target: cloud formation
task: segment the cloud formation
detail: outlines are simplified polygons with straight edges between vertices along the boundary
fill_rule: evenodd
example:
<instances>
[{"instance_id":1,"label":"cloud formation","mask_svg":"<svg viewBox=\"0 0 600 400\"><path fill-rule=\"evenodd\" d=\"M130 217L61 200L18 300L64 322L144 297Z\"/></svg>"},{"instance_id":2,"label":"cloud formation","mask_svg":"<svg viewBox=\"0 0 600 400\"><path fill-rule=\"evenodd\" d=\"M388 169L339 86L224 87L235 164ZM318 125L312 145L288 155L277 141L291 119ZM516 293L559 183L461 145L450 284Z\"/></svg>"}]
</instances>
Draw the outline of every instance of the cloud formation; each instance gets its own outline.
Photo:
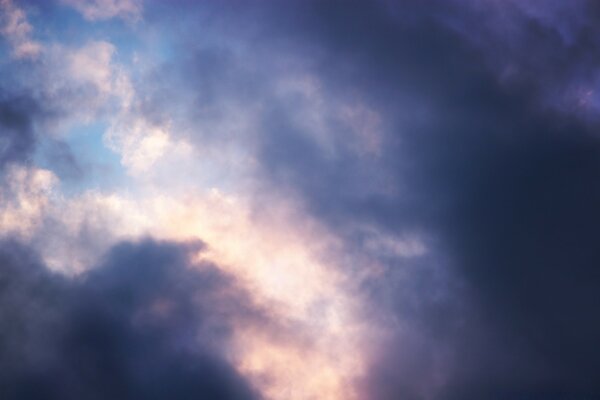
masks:
<instances>
[{"instance_id":1,"label":"cloud formation","mask_svg":"<svg viewBox=\"0 0 600 400\"><path fill-rule=\"evenodd\" d=\"M382 364L374 365L367 398L481 398L571 396L595 395L596 356L592 350L597 328L592 309L597 302L596 255L594 240L598 143L588 119L579 120L581 101L571 97L568 88L590 79L583 71L595 65L592 60L569 57L584 41L572 38L572 44L554 33L557 29L580 31L550 19L542 24L534 6L523 9L511 3L501 6L519 29L515 38L505 36L486 20L471 31L455 24L472 20L477 7L464 9L440 3L367 4L300 4L292 11L274 6L258 12L260 18L283 21L252 30L253 49L262 57L253 61L270 71L277 56L299 60L308 46L312 57L307 72L312 77L287 96L277 98L271 74L248 87L266 105L257 128L261 171L277 187L301 195L312 213L328 223L362 253L369 252L369 228L397 235L421 234L435 244L425 259L409 262L376 251L375 258L385 260L385 281L366 282L366 295L377 298L374 308L401 325L385 345L398 351L382 350ZM303 113L314 104L318 112L354 96L367 103L384 123L378 133L380 155L366 159L351 144L351 134L330 110L323 117ZM507 54L515 72L509 75L488 63L500 55L465 37L480 31L492 31L485 44L528 43L539 56L517 51ZM547 103L543 74L554 77L556 102ZM208 74L189 74L188 79L204 79ZM237 16L227 15L223 23L238 21ZM346 135L341 143L334 142L337 135ZM580 25L591 25L592 15ZM594 42L585 48L593 52Z\"/></svg>"},{"instance_id":2,"label":"cloud formation","mask_svg":"<svg viewBox=\"0 0 600 400\"><path fill-rule=\"evenodd\" d=\"M13 57L17 59L28 59L35 58L41 52L42 48L40 43L34 40L31 36L32 27L28 21L25 12L20 8L14 4L12 0L3 0L0 4L0 9L2 13L1 27L0 32L12 47L11 52Z\"/></svg>"},{"instance_id":3,"label":"cloud formation","mask_svg":"<svg viewBox=\"0 0 600 400\"><path fill-rule=\"evenodd\" d=\"M6 63L0 64L0 223L6 286L0 290L1 317L28 334L6 333L3 360L21 360L1 378L9 398L23 398L33 381L60 397L160 398L163 389L179 399L204 392L208 398L325 399L532 399L592 398L600 395L597 340L600 324L594 312L600 301L596 228L600 222L598 111L598 7L591 1L562 2L441 0L421 1L164 2L150 1L66 1L48 5L3 1ZM118 172L94 180L88 166L108 165ZM43 347L43 331L50 331L53 349ZM202 239L202 249L177 243ZM26 303L32 312L21 315L14 311ZM37 51L17 51L31 41ZM95 369L73 367L91 360ZM139 241L149 235L159 241Z\"/></svg>"},{"instance_id":4,"label":"cloud formation","mask_svg":"<svg viewBox=\"0 0 600 400\"><path fill-rule=\"evenodd\" d=\"M251 386L235 371L226 359L224 346L229 335L229 320L244 310L242 293L236 293L234 282L210 265L189 265L189 246L145 241L138 243L122 243L113 248L97 268L75 281L50 273L27 249L13 243L3 243L0 255L1 265L2 304L0 319L4 327L0 342L0 358L2 365L0 376L0 392L4 398L27 399L127 398L132 399L157 399L169 396L179 399L200 398L247 399L258 398Z\"/></svg>"}]
</instances>

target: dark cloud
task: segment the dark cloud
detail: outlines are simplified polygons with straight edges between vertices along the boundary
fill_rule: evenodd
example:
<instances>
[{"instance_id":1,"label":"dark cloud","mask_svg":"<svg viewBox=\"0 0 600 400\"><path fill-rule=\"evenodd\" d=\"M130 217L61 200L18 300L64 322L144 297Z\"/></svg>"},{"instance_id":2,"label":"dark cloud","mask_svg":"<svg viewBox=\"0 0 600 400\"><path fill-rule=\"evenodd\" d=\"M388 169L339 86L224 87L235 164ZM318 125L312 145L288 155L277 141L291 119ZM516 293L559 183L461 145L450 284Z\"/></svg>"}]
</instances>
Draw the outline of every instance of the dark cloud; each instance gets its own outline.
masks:
<instances>
[{"instance_id":1,"label":"dark cloud","mask_svg":"<svg viewBox=\"0 0 600 400\"><path fill-rule=\"evenodd\" d=\"M0 169L3 169L6 164L16 161L20 162L28 160L34 150L35 144L35 139L33 123L33 118L36 112L37 107L35 103L27 97L17 96L10 96L6 93L2 93L0 88Z\"/></svg>"},{"instance_id":2,"label":"dark cloud","mask_svg":"<svg viewBox=\"0 0 600 400\"><path fill-rule=\"evenodd\" d=\"M42 98L30 88L11 87L13 88L0 88L0 171L10 164L17 164L26 165L31 164L33 160L37 160L36 155L41 155L45 167L52 170L63 179L81 179L85 174L85 169L68 144L60 139L52 138L48 126L56 124L59 119L59 113L52 109L54 101ZM0 71L0 75L19 75L15 72L6 66ZM33 75L30 70L25 67L23 69ZM8 65L17 69L18 66Z\"/></svg>"},{"instance_id":3,"label":"dark cloud","mask_svg":"<svg viewBox=\"0 0 600 400\"><path fill-rule=\"evenodd\" d=\"M375 353L370 375L361 384L365 399L523 399L594 398L600 396L599 318L594 314L600 303L600 252L596 240L600 217L600 143L597 137L598 8L592 2L576 1L569 8L525 6L509 1L479 7L476 1L411 1L390 1L218 2L177 2L177 8L160 1L148 5L144 18L179 38L166 66L135 85L144 100L135 105L155 123L173 119L173 132L184 132L201 144L244 138L235 119L248 110L253 114L251 143L258 148L257 159L265 192L281 191L301 197L308 210L345 239L349 255L368 253L363 225L393 235L416 232L427 239L428 254L412 259L374 253L387 267L382 277L362 281L359 294L370 301L369 319L388 328L390 336ZM185 251L173 245L146 243L116 247L104 264L78 283L49 275L24 249L4 246L3 260L2 318L10 328L2 333L2 359L12 368L2 368L0 383L9 397L52 398L162 398L204 393L207 398L252 398L251 390L220 357L221 336L227 336L227 316L238 308L219 296L230 284L221 274L186 271ZM1 164L28 157L33 139L27 101L0 100ZM347 123L330 111L355 99L381 115L381 153L365 158L350 141ZM316 78L321 104L301 92L279 94L277 84L282 76L304 74ZM312 106L326 111L320 127L311 126L301 112ZM326 136L333 141L333 152L318 140Z\"/></svg>"},{"instance_id":4,"label":"dark cloud","mask_svg":"<svg viewBox=\"0 0 600 400\"><path fill-rule=\"evenodd\" d=\"M598 24L599 10L597 2L583 0L568 3L557 1L547 2L546 7L541 7L533 2L508 1L485 6L472 2L465 12L448 16L447 20L462 37L481 51L489 67L496 72L501 80L508 84L525 86L530 93L535 93L541 103L563 112L580 114L597 122L597 103L592 106L588 101L598 102L595 90L598 80L597 66L600 61L597 54L600 47Z\"/></svg>"},{"instance_id":5,"label":"dark cloud","mask_svg":"<svg viewBox=\"0 0 600 400\"><path fill-rule=\"evenodd\" d=\"M233 282L208 264L199 269L190 269L189 251L199 246L144 241L140 243L122 243L111 250L101 265L84 276L72 279L52 274L31 255L31 251L14 243L2 243L0 255L0 322L3 327L0 339L0 396L6 399L164 399L252 399L258 396L223 357L229 330L228 322L234 317L251 318L252 311Z\"/></svg>"},{"instance_id":6,"label":"dark cloud","mask_svg":"<svg viewBox=\"0 0 600 400\"><path fill-rule=\"evenodd\" d=\"M600 354L595 342L600 333L600 321L594 311L600 303L600 254L596 240L600 217L600 145L593 120L581 121L577 102L563 89L593 81L597 44L591 33L597 24L597 14L582 12L571 43L559 33L563 27L536 19L509 3L506 14L518 27L518 34L506 37L465 2L307 2L288 8L275 6L256 12L235 27L242 32L255 22L252 39L267 71L281 54L292 54L292 61L302 60L332 101L357 97L378 111L384 120L382 153L379 158L363 159L350 147L339 146L334 156L324 150L306 126L298 123L298 101L268 96L268 76L262 89L256 89L265 103L260 130L260 163L273 188L299 194L311 211L347 239L349 251L365 251L353 228L365 223L387 233L421 232L431 239L428 255L416 261L387 260L389 268L383 280L366 282L361 294L373 299L374 319L399 321L401 327L387 344L365 385L365 398L381 399L410 398L458 399L501 398L545 399L560 398L593 398L599 396ZM553 94L570 107L547 107L545 83L552 82ZM513 75L508 81L493 60L501 60ZM327 130L338 133L344 127L332 119ZM380 190L391 182L394 190ZM410 279L402 278L411 267ZM476 40L470 36L488 32Z\"/></svg>"}]
</instances>

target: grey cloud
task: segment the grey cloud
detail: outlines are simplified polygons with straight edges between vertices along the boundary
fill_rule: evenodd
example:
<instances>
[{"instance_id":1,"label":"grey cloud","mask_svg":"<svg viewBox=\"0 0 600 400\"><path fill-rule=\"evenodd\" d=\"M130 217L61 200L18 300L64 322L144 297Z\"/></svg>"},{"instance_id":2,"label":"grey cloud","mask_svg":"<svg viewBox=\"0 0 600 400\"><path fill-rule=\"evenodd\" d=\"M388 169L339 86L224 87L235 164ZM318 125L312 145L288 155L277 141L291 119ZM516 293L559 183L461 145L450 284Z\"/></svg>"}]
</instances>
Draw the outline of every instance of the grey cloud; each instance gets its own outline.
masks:
<instances>
[{"instance_id":1,"label":"grey cloud","mask_svg":"<svg viewBox=\"0 0 600 400\"><path fill-rule=\"evenodd\" d=\"M198 271L188 266L189 251L198 247L148 241L138 243L122 243L114 247L98 267L84 276L74 279L53 275L33 256L31 251L15 243L2 243L0 257L0 318L3 328L0 338L0 394L6 399L162 399L167 397L177 399L205 398L234 399L257 399L255 392L224 358L223 353L229 331L228 322L236 313L248 312L249 319L253 311L247 306L240 305L243 297L231 280L209 265Z\"/></svg>"},{"instance_id":2,"label":"grey cloud","mask_svg":"<svg viewBox=\"0 0 600 400\"><path fill-rule=\"evenodd\" d=\"M403 325L367 381L365 398L418 398L451 399L523 397L529 399L599 395L597 345L600 323L594 312L600 300L596 236L600 215L597 211L600 149L593 121L580 121L578 113L545 106L543 84L553 80L558 88L590 80L589 73L597 67L595 40L586 40L597 19L594 13L582 13L585 27L570 46L552 27L541 24L519 11L509 10L521 30L513 46L494 34L484 35L479 44L465 37L487 30L464 3L432 2L297 2L291 8L275 5L254 8L249 16L212 3L209 8L223 24L234 21L233 32L250 32L251 45L261 57L247 61L271 71L278 58L290 54L292 60L304 60L307 71L315 75L331 100L357 96L378 111L386 122L383 134L383 154L377 159L361 159L350 149L338 148L335 156L328 155L295 119L297 103L271 96L267 89L272 79L267 75L256 89L264 106L258 138L260 164L272 190L286 190L301 197L313 213L347 239L348 251L364 252L353 227L365 223L386 232L399 233L416 230L432 238L428 256L417 261L389 261L385 279L366 282L361 293L372 299L377 320L397 320ZM501 59L519 68L518 79L506 81L491 61ZM192 68L185 75L191 84L208 75ZM400 276L413 266L416 272L407 280ZM391 183L396 190L381 190L382 185ZM216 84L226 77L215 75ZM340 127L332 124L329 129L339 131Z\"/></svg>"},{"instance_id":3,"label":"grey cloud","mask_svg":"<svg viewBox=\"0 0 600 400\"><path fill-rule=\"evenodd\" d=\"M498 18L466 1L432 1L347 1L266 3L218 2L178 2L175 7L157 1L144 9L147 22L171 29L176 20L182 33L172 59L150 79L139 83L144 114L156 119L173 117L173 131L188 134L199 146L229 140L238 133L230 123L246 109L259 112L250 129L263 191L284 191L300 198L311 212L344 239L349 256L368 252L357 226L367 225L389 234L418 231L430 240L426 256L408 260L375 254L386 266L384 276L363 281L358 294L369 300L372 321L388 327L392 335L363 383L366 399L442 399L594 397L600 395L597 339L600 325L595 313L600 301L597 243L600 156L594 105L584 112L568 90L596 84L598 8L591 2L577 2L567 19L546 20L509 2L500 12L517 32L507 36ZM190 311L185 305L169 324L153 326L151 338L123 321L149 299L146 294L162 288L150 274L145 284L113 272L117 262L155 264L155 244L116 249L104 268L77 289L85 300L80 306L49 316L78 322L68 336L61 336L77 357L96 358L109 368L93 373L100 381L90 383L102 393L105 381L118 380L115 390L138 389L148 376L164 377L169 384L186 388L191 382L172 380L164 369L142 369L143 377L107 373L122 361L133 362L146 350L167 364L180 362L164 347L188 342L184 321ZM381 155L366 159L345 141L347 128L331 114L325 117L321 133L297 118L311 100L302 93L279 95L275 85L282 76L304 72L316 78L324 100L323 109L356 97L379 113L383 121ZM185 364L180 376L188 377L190 364L224 371L226 382L241 382L228 366L201 354ZM1 126L27 128L14 105L6 103ZM12 154L27 155L28 142L6 130ZM334 153L328 152L317 140L324 134L334 136ZM249 394L243 382L231 386ZM98 315L98 321L86 321L85 314ZM188 301L173 294L177 304ZM206 314L191 316L203 321Z\"/></svg>"},{"instance_id":4,"label":"grey cloud","mask_svg":"<svg viewBox=\"0 0 600 400\"><path fill-rule=\"evenodd\" d=\"M35 138L33 120L38 108L35 102L26 97L20 96L11 96L6 93L0 92L0 169L10 162L17 162L27 161L30 157L35 147Z\"/></svg>"}]
</instances>

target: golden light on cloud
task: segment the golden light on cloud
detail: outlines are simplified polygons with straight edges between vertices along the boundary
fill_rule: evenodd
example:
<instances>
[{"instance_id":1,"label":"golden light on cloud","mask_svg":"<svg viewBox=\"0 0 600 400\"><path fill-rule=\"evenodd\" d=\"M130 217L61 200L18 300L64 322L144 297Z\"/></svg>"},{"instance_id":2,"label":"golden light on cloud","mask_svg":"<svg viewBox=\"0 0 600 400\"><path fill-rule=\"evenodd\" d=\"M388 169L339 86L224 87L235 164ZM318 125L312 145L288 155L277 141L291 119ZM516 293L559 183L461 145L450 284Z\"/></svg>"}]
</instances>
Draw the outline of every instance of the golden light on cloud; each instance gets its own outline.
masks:
<instances>
[{"instance_id":1,"label":"golden light on cloud","mask_svg":"<svg viewBox=\"0 0 600 400\"><path fill-rule=\"evenodd\" d=\"M272 193L261 197L262 205L247 190L254 178L256 162L246 146L260 119L252 108L230 106L228 117L212 121L197 121L194 130L215 132L236 140L231 156L224 143L198 145L187 141L170 119L151 118L143 112L144 97L132 71L122 62L117 46L105 40L88 40L76 48L54 43L43 50L31 37L32 30L21 11L8 0L0 0L0 6L12 12L0 33L9 38L16 54L21 50L33 55L39 53L50 67L41 89L49 98L59 98L71 93L82 95L71 100L69 122L59 126L73 126L99 119L106 125L102 144L120 157L122 171L131 181L131 188L113 188L103 191L91 188L72 194L63 192L60 180L51 171L33 167L22 167L7 174L7 185L0 189L0 228L7 232L16 232L32 240L48 268L73 276L92 268L113 245L123 240L135 240L146 236L180 242L199 240L206 244L196 255L197 264L211 263L235 280L249 296L251 303L267 315L265 320L234 319L229 360L241 374L248 378L267 400L351 400L357 397L352 384L365 370L364 341L368 330L357 315L359 305L352 294L350 281L336 255L342 244L337 237L290 199ZM336 139L328 134L328 116L332 111L353 128L357 120L366 121L351 135L357 146L375 154L380 150L378 115L366 108L323 109L328 102L317 80L307 77L297 80L285 81L278 96L300 94L307 102L300 119L317 129L308 129L323 148L332 150ZM95 1L91 3L66 0L90 20L139 16L138 2ZM149 312L159 315L169 313L169 303L158 301ZM231 190L209 188L216 175L218 184ZM246 131L246 139L235 136Z\"/></svg>"},{"instance_id":2,"label":"golden light on cloud","mask_svg":"<svg viewBox=\"0 0 600 400\"><path fill-rule=\"evenodd\" d=\"M29 234L34 236L36 229L42 230L41 206L60 228L55 230L62 236L58 242L73 243L89 226L104 227L104 247L90 249L83 246L79 253L68 246L56 246L56 239L40 249L50 268L70 274L77 274L96 262L106 248L120 240L150 235L160 239L180 241L201 240L206 246L197 254L196 263L209 262L233 277L250 295L254 304L267 313L272 325L264 326L250 320L234 321L231 360L240 372L251 380L268 399L329 399L333 400L354 398L352 382L364 372L364 357L361 353L367 331L356 315L358 305L349 292L348 285L340 266L333 264L328 254L338 245L337 239L317 223L295 212L292 204L280 200L265 213L254 211L250 203L239 197L225 195L217 190L187 196L182 198L159 195L134 198L116 194L86 193L78 197L68 198L49 194L57 179L45 171L15 171L13 182L17 196L10 209L3 210L1 221L6 228L14 220L30 219ZM37 196L18 194L24 186L31 187L35 183ZM66 207L72 211L68 216L59 212Z\"/></svg>"},{"instance_id":3,"label":"golden light on cloud","mask_svg":"<svg viewBox=\"0 0 600 400\"><path fill-rule=\"evenodd\" d=\"M355 313L358 306L345 288L346 283L339 267L325 262L324 253L336 245L336 239L315 223L306 218L300 220L289 207L279 203L266 215L250 212L251 208L240 199L224 195L214 190L205 198L193 198L175 208L164 198L158 202L155 215L165 223L161 228L162 234L180 239L199 238L206 242L208 247L199 254L201 260L213 262L237 278L248 288L255 302L265 308L287 334L279 337L268 329L244 324L236 327L234 337L237 349L235 362L241 372L250 378L268 399L354 399L352 381L364 372L364 359L361 345L367 330L360 323Z\"/></svg>"}]
</instances>

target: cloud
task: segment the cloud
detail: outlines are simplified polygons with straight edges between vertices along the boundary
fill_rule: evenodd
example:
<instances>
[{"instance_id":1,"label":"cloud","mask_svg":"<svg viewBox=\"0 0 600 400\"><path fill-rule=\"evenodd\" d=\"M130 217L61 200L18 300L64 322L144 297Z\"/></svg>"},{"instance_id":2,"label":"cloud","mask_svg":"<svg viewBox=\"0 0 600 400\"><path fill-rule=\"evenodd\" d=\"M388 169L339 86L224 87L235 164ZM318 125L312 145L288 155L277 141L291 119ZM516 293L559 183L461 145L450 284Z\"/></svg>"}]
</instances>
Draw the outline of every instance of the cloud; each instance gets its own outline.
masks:
<instances>
[{"instance_id":1,"label":"cloud","mask_svg":"<svg viewBox=\"0 0 600 400\"><path fill-rule=\"evenodd\" d=\"M12 0L2 0L0 3L0 10L2 13L0 21L1 25L0 32L10 44L12 48L12 56L17 59L35 59L42 50L42 44L31 38L32 27L28 21L25 12L20 8L14 4Z\"/></svg>"},{"instance_id":2,"label":"cloud","mask_svg":"<svg viewBox=\"0 0 600 400\"><path fill-rule=\"evenodd\" d=\"M193 255L236 277L252 299L267 310L277 329L232 321L225 363L218 340L205 348L220 350L205 363L237 368L268 398L432 399L594 397L600 392L594 373L599 369L595 340L600 331L594 311L598 298L596 237L600 149L597 137L597 8L590 2L550 2L542 8L533 2L434 1L350 2L182 3L173 8L158 2L146 4L139 40L147 47L128 64L117 58L118 41L99 40L104 24L78 44L46 46L38 56L44 63L27 63L18 77L34 101L19 101L12 83L0 107L3 146L0 150L0 165L6 170L0 214L6 236L19 237L38 249L47 267L78 275L65 292L83 299L81 310L99 316L100 325L88 325L77 310L49 312L88 328L91 336L112 330L112 322L129 338L107 342L133 349L122 353L125 366L151 343L166 364L180 362L167 357L164 344L181 343L179 319L158 323L181 298L126 309L105 292L134 286L123 267L142 259L153 266L157 244L128 245L112 254L97 272L86 272L107 248L124 239L148 234L170 240L201 238L208 247ZM6 166L29 160L40 125L64 132L66 126L98 119L107 125L104 143L119 154L132 182L132 193L87 190L75 195L57 192L54 174L38 166ZM136 17L130 2L94 2L76 4L87 20ZM158 340L122 323L132 308L141 321L160 331ZM190 321L205 329L204 319L229 320L198 305ZM68 340L80 352L96 357L97 348ZM53 358L37 344L31 354ZM113 379L105 370L97 372L98 379ZM113 271L108 284L99 271ZM163 376L159 366L146 374ZM107 356L101 363L122 364ZM125 310L113 316L108 310Z\"/></svg>"},{"instance_id":3,"label":"cloud","mask_svg":"<svg viewBox=\"0 0 600 400\"><path fill-rule=\"evenodd\" d=\"M232 364L265 395L297 399L325 394L331 398L351 396L354 390L349 384L364 368L358 345L369 328L356 319L355 311L356 303L347 290L344 278L333 265L337 261L329 257L328 248L335 245L335 240L318 223L296 214L293 205L273 203L268 213L255 214L248 199L225 194L215 189L207 193L187 189L184 195L148 189L134 196L90 190L77 195L66 196L60 189L58 178L48 171L22 168L11 175L5 190L6 205L0 212L4 239L18 238L32 246L43 260L46 268L77 280L86 275L108 249L123 240L131 240L148 235L165 240L203 240L207 245L202 251L194 253L195 259L214 264L224 273L235 277L250 296L246 300L258 304L269 316L269 323L252 323L236 320L233 326L229 350ZM387 238L380 238L383 247L398 244ZM294 389L295 381L303 384Z\"/></svg>"},{"instance_id":4,"label":"cloud","mask_svg":"<svg viewBox=\"0 0 600 400\"><path fill-rule=\"evenodd\" d=\"M57 178L51 171L23 166L10 166L2 178L2 190L0 190L0 198L2 202L0 209L0 227L3 231L2 236L16 236L24 238L31 238L35 233L40 220L44 215L48 206L50 194L57 182Z\"/></svg>"},{"instance_id":5,"label":"cloud","mask_svg":"<svg viewBox=\"0 0 600 400\"><path fill-rule=\"evenodd\" d=\"M223 347L229 337L227 321L247 309L233 305L242 300L243 293L235 291L235 283L209 265L191 267L188 256L189 246L147 241L137 243L122 243L112 249L101 265L80 279L72 280L48 272L28 249L13 243L3 242L0 253L0 282L2 286L0 316L4 329L0 338L0 350L2 369L0 373L0 393L7 398L104 398L153 399L168 396L179 399L198 398L249 399L258 398L254 391L227 361Z\"/></svg>"},{"instance_id":6,"label":"cloud","mask_svg":"<svg viewBox=\"0 0 600 400\"><path fill-rule=\"evenodd\" d=\"M27 83L29 90L38 94L43 104L51 110L53 119L47 124L56 135L63 136L69 127L92 121L105 120L110 116L118 113L121 108L128 108L133 95L129 75L116 60L116 48L112 43L102 40L90 40L79 46L64 46L60 44L56 44L49 49L45 55L44 64L34 72L35 81Z\"/></svg>"},{"instance_id":7,"label":"cloud","mask_svg":"<svg viewBox=\"0 0 600 400\"><path fill-rule=\"evenodd\" d=\"M70 134L85 133L88 125L107 120L109 116L118 115L120 110L129 106L133 95L129 78L115 58L115 47L107 41L90 40L79 46L66 46L56 43L46 44L36 59L26 64L12 61L3 64L0 73L5 78L0 89L0 167L12 163L27 164L45 157L46 168L54 168L64 176L82 177L85 173L77 155L71 151L68 141Z\"/></svg>"},{"instance_id":8,"label":"cloud","mask_svg":"<svg viewBox=\"0 0 600 400\"><path fill-rule=\"evenodd\" d=\"M113 18L120 18L129 21L135 21L141 18L143 8L141 0L63 0L64 3L74 8L83 15L86 20L93 21L105 20Z\"/></svg>"},{"instance_id":9,"label":"cloud","mask_svg":"<svg viewBox=\"0 0 600 400\"><path fill-rule=\"evenodd\" d=\"M176 150L171 142L168 126L153 125L143 117L133 112L124 115L115 122L105 133L104 140L109 148L121 154L121 162L126 169L133 175L140 175L149 171L151 167L165 155L169 150Z\"/></svg>"},{"instance_id":10,"label":"cloud","mask_svg":"<svg viewBox=\"0 0 600 400\"><path fill-rule=\"evenodd\" d=\"M433 2L426 6L418 2L332 3L305 2L286 9L271 5L253 10L256 14L232 13L212 3L206 8L221 18L214 27L233 26L217 43L225 48L231 39L237 48L254 50L237 73L237 63L222 57L218 68L204 63L206 52L197 51L184 75L186 84L211 90L205 108L221 104L219 94L228 94L226 71L240 77L255 67L270 73L253 75L237 100L249 93L260 102L259 117L247 128L254 136L262 188L301 198L310 213L343 239L347 253L362 255L352 271L379 265L381 273L359 274L357 295L370 300L371 320L386 332L380 345L388 351L374 349L372 372L365 382L365 398L467 398L575 396L599 394L593 371L598 369L593 337L598 335L598 322L592 315L600 283L595 273L598 257L594 240L598 217L598 144L593 108L583 119L576 108L555 105L574 103L567 88L595 82L592 72L597 69L596 42L589 35L598 20L574 7L576 24L568 26L532 6L498 5L518 28L515 37L499 34L487 19L478 19L472 2ZM382 237L421 237L427 250L416 257L394 254L388 240L368 240L369 230ZM279 95L276 84L298 71L311 78ZM351 98L360 98L361 120L381 121L362 128L347 110ZM370 140L359 146L349 144L355 139L343 124L350 124ZM552 83L554 99L548 108L546 83ZM377 157L363 157L368 143L376 149ZM475 36L490 29L494 31L478 42ZM508 66L519 72L507 79ZM337 121L335 109L346 110ZM493 60L505 60L501 67Z\"/></svg>"},{"instance_id":11,"label":"cloud","mask_svg":"<svg viewBox=\"0 0 600 400\"><path fill-rule=\"evenodd\" d=\"M19 162L26 162L30 157L35 147L36 138L35 137L33 122L38 111L38 107L35 101L28 97L11 95L8 91L0 91L0 172L8 163Z\"/></svg>"}]
</instances>

